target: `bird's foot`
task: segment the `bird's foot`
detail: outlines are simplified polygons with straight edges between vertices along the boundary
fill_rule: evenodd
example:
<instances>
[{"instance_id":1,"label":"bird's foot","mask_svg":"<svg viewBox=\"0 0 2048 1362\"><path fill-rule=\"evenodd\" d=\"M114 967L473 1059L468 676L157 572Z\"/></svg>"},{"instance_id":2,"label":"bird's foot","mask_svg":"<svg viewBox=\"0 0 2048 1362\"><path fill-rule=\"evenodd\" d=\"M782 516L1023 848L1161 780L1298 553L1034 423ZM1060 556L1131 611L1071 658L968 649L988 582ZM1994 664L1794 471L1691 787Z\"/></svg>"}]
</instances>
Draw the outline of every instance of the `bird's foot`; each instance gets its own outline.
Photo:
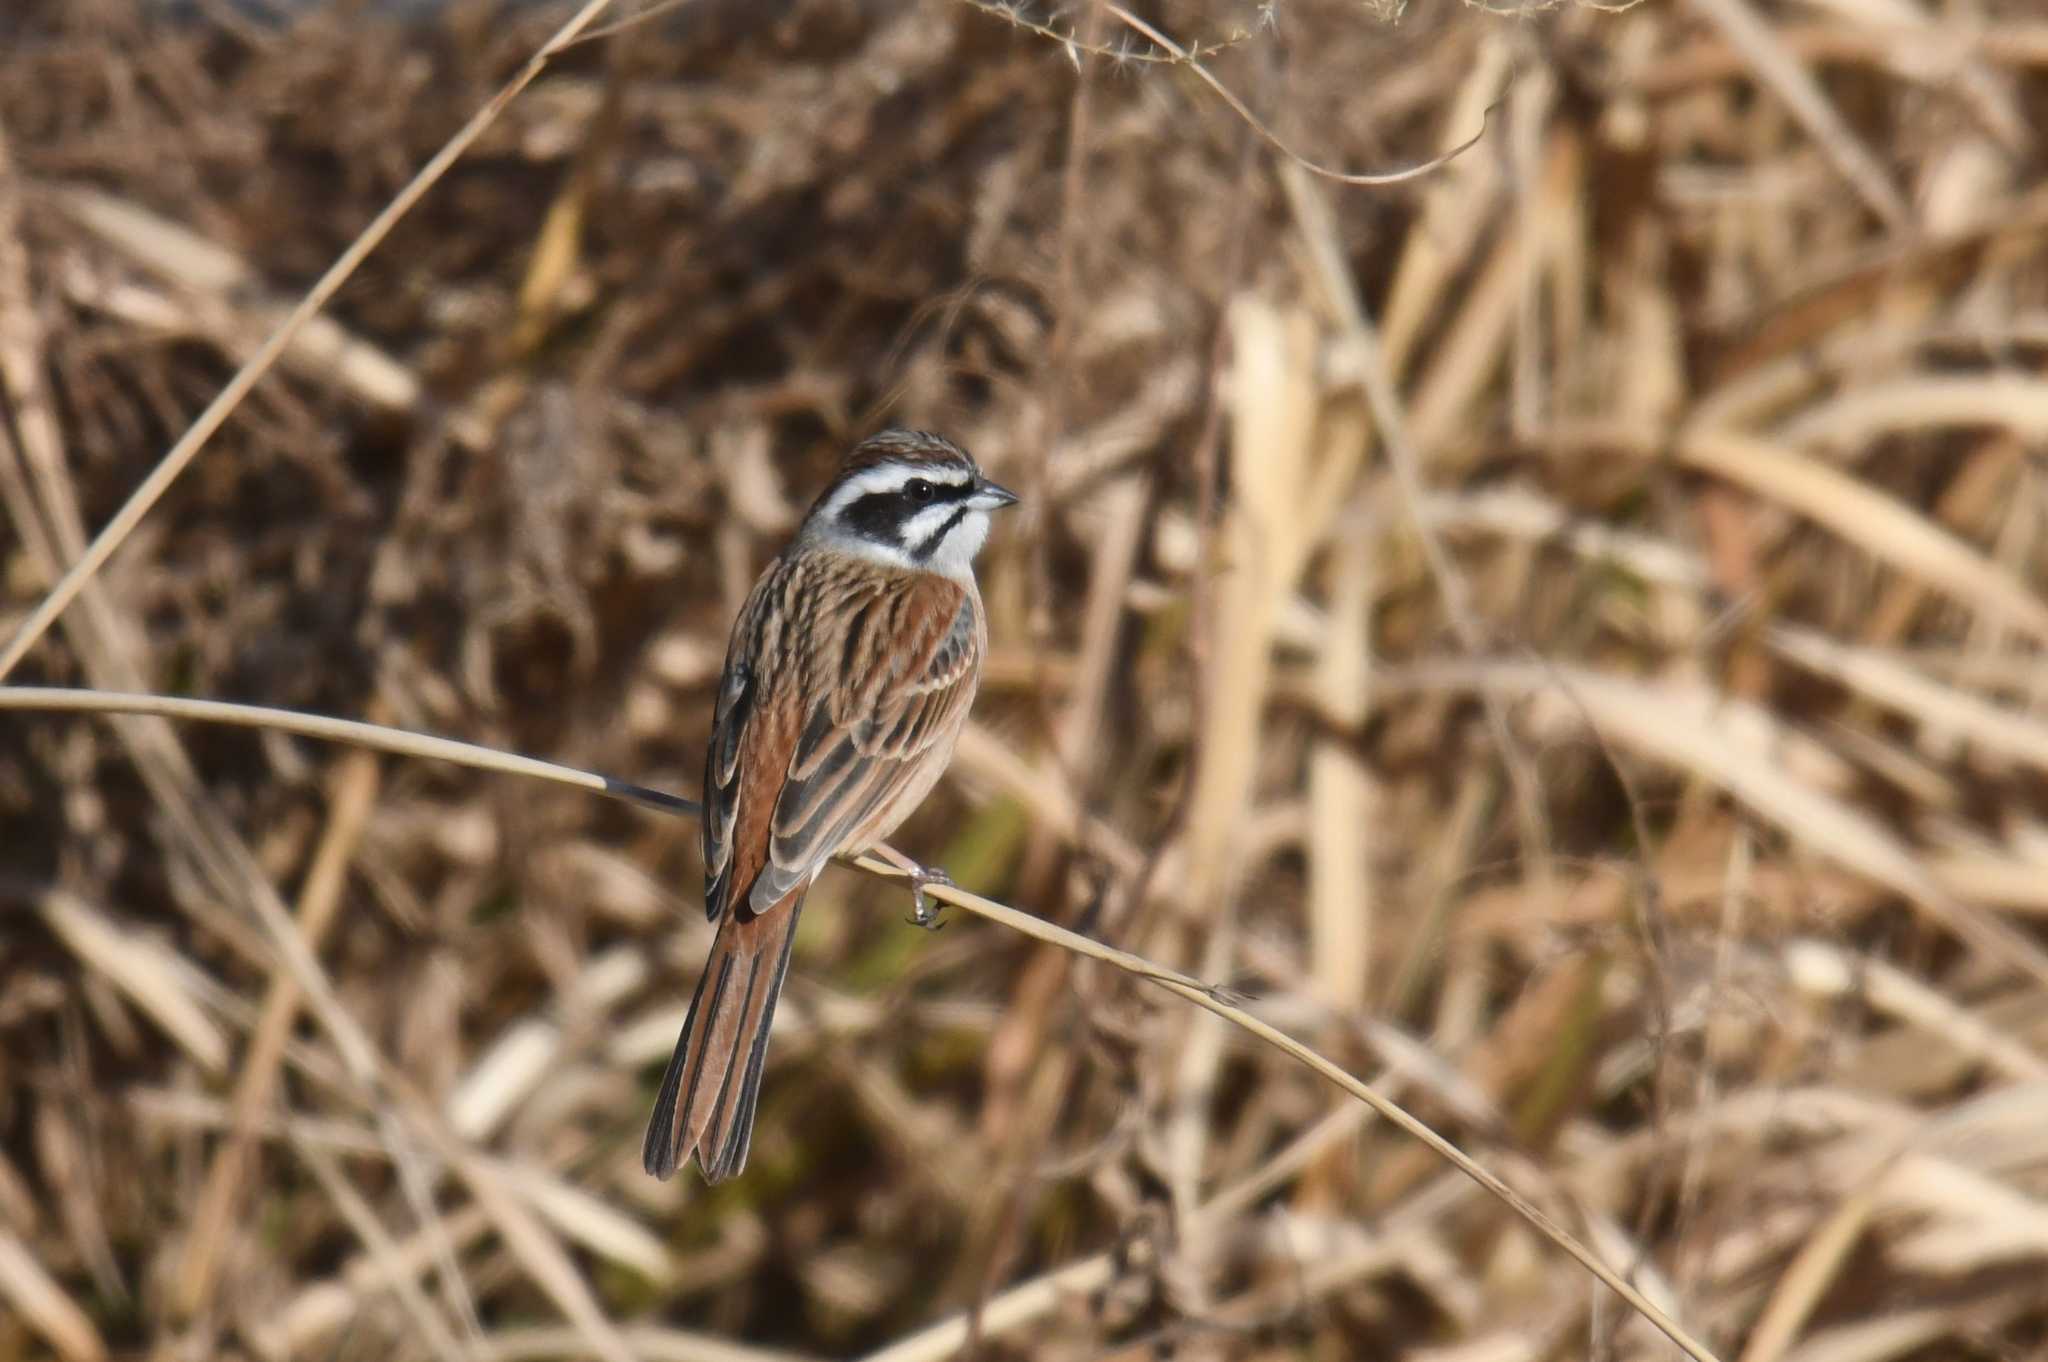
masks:
<instances>
[{"instance_id":1,"label":"bird's foot","mask_svg":"<svg viewBox=\"0 0 2048 1362\"><path fill-rule=\"evenodd\" d=\"M906 920L911 924L929 931L941 930L944 924L939 918L943 907L927 897L926 888L931 885L953 887L954 881L942 870L913 864L908 869L913 898L913 915Z\"/></svg>"}]
</instances>

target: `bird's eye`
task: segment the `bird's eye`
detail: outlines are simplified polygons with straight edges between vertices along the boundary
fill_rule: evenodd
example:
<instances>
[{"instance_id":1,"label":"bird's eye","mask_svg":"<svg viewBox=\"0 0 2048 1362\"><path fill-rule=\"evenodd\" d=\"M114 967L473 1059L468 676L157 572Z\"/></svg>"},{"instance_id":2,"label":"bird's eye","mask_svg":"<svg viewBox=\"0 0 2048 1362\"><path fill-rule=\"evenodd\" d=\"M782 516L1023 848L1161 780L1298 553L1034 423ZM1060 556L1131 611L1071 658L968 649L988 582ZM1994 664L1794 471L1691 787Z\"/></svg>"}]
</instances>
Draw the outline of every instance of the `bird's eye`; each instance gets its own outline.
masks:
<instances>
[{"instance_id":1,"label":"bird's eye","mask_svg":"<svg viewBox=\"0 0 2048 1362\"><path fill-rule=\"evenodd\" d=\"M913 502L919 505L929 504L935 496L935 489L932 483L922 478L913 478L904 485L905 495Z\"/></svg>"}]
</instances>

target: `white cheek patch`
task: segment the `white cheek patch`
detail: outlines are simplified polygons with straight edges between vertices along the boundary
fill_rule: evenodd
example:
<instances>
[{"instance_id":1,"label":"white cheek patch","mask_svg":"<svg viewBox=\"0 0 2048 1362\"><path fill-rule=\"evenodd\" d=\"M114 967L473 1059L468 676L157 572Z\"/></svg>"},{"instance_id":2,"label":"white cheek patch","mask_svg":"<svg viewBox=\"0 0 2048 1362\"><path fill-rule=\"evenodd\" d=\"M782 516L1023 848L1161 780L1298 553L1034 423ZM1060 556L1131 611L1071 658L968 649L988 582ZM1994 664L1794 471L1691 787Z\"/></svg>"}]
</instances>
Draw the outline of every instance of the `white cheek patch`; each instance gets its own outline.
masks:
<instances>
[{"instance_id":1,"label":"white cheek patch","mask_svg":"<svg viewBox=\"0 0 2048 1362\"><path fill-rule=\"evenodd\" d=\"M957 579L971 579L973 560L985 543L990 525L988 513L971 509L940 543L924 564L928 569Z\"/></svg>"},{"instance_id":2,"label":"white cheek patch","mask_svg":"<svg viewBox=\"0 0 2048 1362\"><path fill-rule=\"evenodd\" d=\"M915 547L921 547L959 513L958 503L941 503L926 508L903 522L901 537L903 543Z\"/></svg>"}]
</instances>

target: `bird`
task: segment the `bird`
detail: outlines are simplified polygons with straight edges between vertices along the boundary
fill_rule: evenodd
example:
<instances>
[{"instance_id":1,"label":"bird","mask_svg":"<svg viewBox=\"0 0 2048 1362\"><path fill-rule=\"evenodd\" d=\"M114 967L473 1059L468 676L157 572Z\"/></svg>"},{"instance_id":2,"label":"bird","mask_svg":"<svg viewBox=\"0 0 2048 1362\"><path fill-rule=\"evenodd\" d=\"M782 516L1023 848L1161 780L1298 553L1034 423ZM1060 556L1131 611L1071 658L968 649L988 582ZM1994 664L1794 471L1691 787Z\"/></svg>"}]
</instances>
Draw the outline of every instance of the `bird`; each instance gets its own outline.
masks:
<instances>
[{"instance_id":1,"label":"bird","mask_svg":"<svg viewBox=\"0 0 2048 1362\"><path fill-rule=\"evenodd\" d=\"M992 513L1017 503L1017 495L987 478L964 448L935 433L891 428L853 445L789 542L758 577L735 620L714 702L703 784L704 908L718 928L653 1107L643 1150L645 1170L664 1181L693 1156L708 1184L736 1177L747 1161L772 1018L805 894L832 857L874 850L909 874L916 925L939 926L924 889L947 878L880 845L930 793L948 765L978 687L988 625L972 566L990 531Z\"/></svg>"}]
</instances>

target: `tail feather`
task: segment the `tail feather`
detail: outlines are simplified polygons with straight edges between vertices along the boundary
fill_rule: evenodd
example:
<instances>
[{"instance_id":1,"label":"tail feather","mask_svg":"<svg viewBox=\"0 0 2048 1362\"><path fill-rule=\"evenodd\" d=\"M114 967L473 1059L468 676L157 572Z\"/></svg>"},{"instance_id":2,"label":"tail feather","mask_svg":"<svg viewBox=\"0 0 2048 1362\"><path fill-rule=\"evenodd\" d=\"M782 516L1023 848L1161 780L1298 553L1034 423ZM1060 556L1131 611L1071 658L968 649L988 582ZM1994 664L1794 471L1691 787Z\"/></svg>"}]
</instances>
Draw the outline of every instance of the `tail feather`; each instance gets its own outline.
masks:
<instances>
[{"instance_id":1,"label":"tail feather","mask_svg":"<svg viewBox=\"0 0 2048 1362\"><path fill-rule=\"evenodd\" d=\"M716 1183L739 1174L747 1160L773 1011L784 979L806 884L760 915L726 914L720 925L656 1099L643 1150L643 1163L648 1172L664 1180L694 1154L706 1181Z\"/></svg>"}]
</instances>

